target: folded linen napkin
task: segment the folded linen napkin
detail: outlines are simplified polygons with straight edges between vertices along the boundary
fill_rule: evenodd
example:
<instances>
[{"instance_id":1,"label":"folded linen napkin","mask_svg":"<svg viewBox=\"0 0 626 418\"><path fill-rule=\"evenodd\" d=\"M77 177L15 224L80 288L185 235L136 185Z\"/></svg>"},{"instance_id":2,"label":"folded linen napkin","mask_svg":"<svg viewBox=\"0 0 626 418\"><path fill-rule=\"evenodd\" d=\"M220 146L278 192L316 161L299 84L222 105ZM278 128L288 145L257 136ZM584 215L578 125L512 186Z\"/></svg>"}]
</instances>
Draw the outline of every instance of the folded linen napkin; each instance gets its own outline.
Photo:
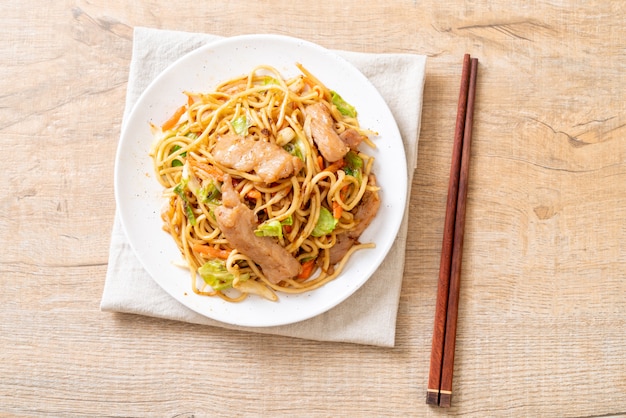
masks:
<instances>
[{"instance_id":1,"label":"folded linen napkin","mask_svg":"<svg viewBox=\"0 0 626 418\"><path fill-rule=\"evenodd\" d=\"M203 316L184 306L164 291L145 271L128 243L117 214L113 224L107 273L100 307L102 311L130 313L233 329L322 341L346 342L389 347L395 344L396 319L403 276L407 230L408 202L405 217L396 240L384 262L370 279L352 296L326 313L298 323L271 327L241 327L223 323ZM409 54L370 54L341 51L336 51L360 70L376 87L385 99L396 119L406 150L410 188L414 168L416 164L426 60L424 56ZM161 30L138 27L134 31L134 38L124 115L125 122L134 104L151 81L171 63L188 52L220 38L215 35Z\"/></svg>"}]
</instances>

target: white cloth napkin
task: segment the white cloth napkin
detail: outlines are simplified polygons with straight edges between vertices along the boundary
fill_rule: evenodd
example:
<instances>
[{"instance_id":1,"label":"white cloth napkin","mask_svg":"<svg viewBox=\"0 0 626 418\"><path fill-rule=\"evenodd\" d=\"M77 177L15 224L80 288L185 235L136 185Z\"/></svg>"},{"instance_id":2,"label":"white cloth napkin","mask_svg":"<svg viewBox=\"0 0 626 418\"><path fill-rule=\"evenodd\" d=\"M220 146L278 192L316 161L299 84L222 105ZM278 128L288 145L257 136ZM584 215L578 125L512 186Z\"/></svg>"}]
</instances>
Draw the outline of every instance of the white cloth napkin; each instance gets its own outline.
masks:
<instances>
[{"instance_id":1,"label":"white cloth napkin","mask_svg":"<svg viewBox=\"0 0 626 418\"><path fill-rule=\"evenodd\" d=\"M205 317L185 307L164 291L144 270L129 245L117 215L112 230L108 268L100 307L102 311L131 313L220 327L322 341L333 341L392 347L395 343L396 319L403 276L408 218L408 202L404 220L391 251L377 271L358 291L342 303L324 314L295 324L261 328L251 328L228 325ZM371 54L335 51L355 65L379 90L396 118L404 143L409 171L409 188L416 163L426 60L425 56L409 54ZM160 30L139 27L134 29L134 39L124 116L125 121L137 99L151 81L171 63L190 51L220 38L214 35Z\"/></svg>"}]
</instances>

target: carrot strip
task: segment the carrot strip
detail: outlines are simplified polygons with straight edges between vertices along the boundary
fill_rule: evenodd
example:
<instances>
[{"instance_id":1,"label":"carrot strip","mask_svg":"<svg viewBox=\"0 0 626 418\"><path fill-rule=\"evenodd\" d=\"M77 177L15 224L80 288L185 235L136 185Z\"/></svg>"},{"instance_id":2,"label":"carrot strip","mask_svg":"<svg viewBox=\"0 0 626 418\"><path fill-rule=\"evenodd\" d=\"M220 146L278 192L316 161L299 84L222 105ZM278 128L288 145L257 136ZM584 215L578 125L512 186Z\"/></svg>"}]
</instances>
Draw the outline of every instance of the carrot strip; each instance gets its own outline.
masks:
<instances>
[{"instance_id":1,"label":"carrot strip","mask_svg":"<svg viewBox=\"0 0 626 418\"><path fill-rule=\"evenodd\" d=\"M323 158L322 156L318 156L317 161L318 166L320 170L324 170L324 165Z\"/></svg>"},{"instance_id":2,"label":"carrot strip","mask_svg":"<svg viewBox=\"0 0 626 418\"><path fill-rule=\"evenodd\" d=\"M191 247L195 252L199 253L204 256L211 258L217 258L225 260L227 259L231 251L232 250L223 250L207 245L199 244L195 244Z\"/></svg>"},{"instance_id":3,"label":"carrot strip","mask_svg":"<svg viewBox=\"0 0 626 418\"><path fill-rule=\"evenodd\" d=\"M223 177L224 175L223 171L216 167L209 164L203 163L196 160L192 158L190 158L187 160L192 167L202 170L208 174L212 176L219 181L223 181Z\"/></svg>"},{"instance_id":4,"label":"carrot strip","mask_svg":"<svg viewBox=\"0 0 626 418\"><path fill-rule=\"evenodd\" d=\"M333 173L345 166L345 160L342 158L338 160L329 165L325 170L328 171L333 172Z\"/></svg>"},{"instance_id":5,"label":"carrot strip","mask_svg":"<svg viewBox=\"0 0 626 418\"><path fill-rule=\"evenodd\" d=\"M333 217L336 219L342 218L341 217L343 210L342 206L336 201L334 199L332 202L332 209Z\"/></svg>"},{"instance_id":6,"label":"carrot strip","mask_svg":"<svg viewBox=\"0 0 626 418\"><path fill-rule=\"evenodd\" d=\"M184 105L179 108L176 111L161 127L163 131L169 130L170 129L174 127L179 120L181 116L185 113L186 109L186 105Z\"/></svg>"},{"instance_id":7,"label":"carrot strip","mask_svg":"<svg viewBox=\"0 0 626 418\"><path fill-rule=\"evenodd\" d=\"M305 76L304 78L303 76L303 81L312 89L318 85L312 80L309 77Z\"/></svg>"},{"instance_id":8,"label":"carrot strip","mask_svg":"<svg viewBox=\"0 0 626 418\"><path fill-rule=\"evenodd\" d=\"M311 73L300 63L296 63L296 65L304 75L304 81L314 90L316 90L321 93L319 97L324 97L330 101L331 96L330 92L320 80L319 80Z\"/></svg>"},{"instance_id":9,"label":"carrot strip","mask_svg":"<svg viewBox=\"0 0 626 418\"><path fill-rule=\"evenodd\" d=\"M261 199L261 194L258 190L254 189L251 189L246 195L247 198L255 200Z\"/></svg>"},{"instance_id":10,"label":"carrot strip","mask_svg":"<svg viewBox=\"0 0 626 418\"><path fill-rule=\"evenodd\" d=\"M312 259L302 263L302 269L300 273L297 277L298 280L304 280L308 279L311 275L314 269L315 263L315 259Z\"/></svg>"}]
</instances>

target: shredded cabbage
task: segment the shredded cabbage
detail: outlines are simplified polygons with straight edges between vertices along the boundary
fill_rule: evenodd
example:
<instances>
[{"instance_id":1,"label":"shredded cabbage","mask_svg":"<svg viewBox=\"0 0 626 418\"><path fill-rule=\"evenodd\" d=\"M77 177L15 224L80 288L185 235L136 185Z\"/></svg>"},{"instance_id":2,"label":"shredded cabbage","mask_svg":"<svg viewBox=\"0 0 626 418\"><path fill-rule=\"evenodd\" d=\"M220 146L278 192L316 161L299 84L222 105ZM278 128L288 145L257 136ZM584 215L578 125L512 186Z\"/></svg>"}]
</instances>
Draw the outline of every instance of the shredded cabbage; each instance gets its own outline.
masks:
<instances>
[{"instance_id":1,"label":"shredded cabbage","mask_svg":"<svg viewBox=\"0 0 626 418\"><path fill-rule=\"evenodd\" d=\"M204 281L215 290L222 290L230 288L233 286L234 275L227 271L226 266L224 261L216 259L207 262L198 269L198 272ZM239 282L244 281L249 279L249 274L246 273L239 275Z\"/></svg>"},{"instance_id":2,"label":"shredded cabbage","mask_svg":"<svg viewBox=\"0 0 626 418\"><path fill-rule=\"evenodd\" d=\"M238 135L244 136L248 135L248 129L251 125L252 126L248 119L246 115L241 115L231 121L233 128Z\"/></svg>"},{"instance_id":3,"label":"shredded cabbage","mask_svg":"<svg viewBox=\"0 0 626 418\"><path fill-rule=\"evenodd\" d=\"M283 149L292 155L297 157L301 159L302 161L306 162L305 158L306 152L305 145L300 137L296 136L292 141L284 145Z\"/></svg>"},{"instance_id":4,"label":"shredded cabbage","mask_svg":"<svg viewBox=\"0 0 626 418\"><path fill-rule=\"evenodd\" d=\"M175 186L173 190L183 201L184 210L190 224L194 226L196 225L196 219L187 197L185 193L185 189L187 185L188 181L187 179L183 179L180 183Z\"/></svg>"},{"instance_id":5,"label":"shredded cabbage","mask_svg":"<svg viewBox=\"0 0 626 418\"><path fill-rule=\"evenodd\" d=\"M270 220L263 223L257 228L254 232L256 236L267 236L283 238L283 234L282 227L285 225L293 225L293 220L291 216L282 221L274 220Z\"/></svg>"},{"instance_id":6,"label":"shredded cabbage","mask_svg":"<svg viewBox=\"0 0 626 418\"><path fill-rule=\"evenodd\" d=\"M197 197L201 202L209 204L217 205L220 203L219 200L221 193L220 189L215 182L211 181L205 186L201 187L198 191Z\"/></svg>"},{"instance_id":7,"label":"shredded cabbage","mask_svg":"<svg viewBox=\"0 0 626 418\"><path fill-rule=\"evenodd\" d=\"M357 153L353 151L349 151L344 158L346 162L346 166L343 167L343 171L348 175L355 177L360 183L362 176L363 160L359 157Z\"/></svg>"},{"instance_id":8,"label":"shredded cabbage","mask_svg":"<svg viewBox=\"0 0 626 418\"><path fill-rule=\"evenodd\" d=\"M346 102L337 92L331 90L331 101L337 108L342 115L352 117L356 117L357 113L355 107Z\"/></svg>"},{"instance_id":9,"label":"shredded cabbage","mask_svg":"<svg viewBox=\"0 0 626 418\"><path fill-rule=\"evenodd\" d=\"M184 166L183 165L183 163L179 158L172 160L171 166L174 167ZM181 147L180 145L175 145L172 149L171 148L170 155L175 152L182 148ZM184 152L180 154L180 157L186 157L187 153L188 152Z\"/></svg>"},{"instance_id":10,"label":"shredded cabbage","mask_svg":"<svg viewBox=\"0 0 626 418\"><path fill-rule=\"evenodd\" d=\"M269 236L283 238L282 227L281 223L277 220L270 220L272 221L267 221L261 224L254 232L256 236Z\"/></svg>"},{"instance_id":11,"label":"shredded cabbage","mask_svg":"<svg viewBox=\"0 0 626 418\"><path fill-rule=\"evenodd\" d=\"M326 208L322 206L321 208L320 215L316 224L316 225L311 234L312 236L317 237L323 236L328 234L334 230L338 222L338 219L335 219L330 211Z\"/></svg>"}]
</instances>

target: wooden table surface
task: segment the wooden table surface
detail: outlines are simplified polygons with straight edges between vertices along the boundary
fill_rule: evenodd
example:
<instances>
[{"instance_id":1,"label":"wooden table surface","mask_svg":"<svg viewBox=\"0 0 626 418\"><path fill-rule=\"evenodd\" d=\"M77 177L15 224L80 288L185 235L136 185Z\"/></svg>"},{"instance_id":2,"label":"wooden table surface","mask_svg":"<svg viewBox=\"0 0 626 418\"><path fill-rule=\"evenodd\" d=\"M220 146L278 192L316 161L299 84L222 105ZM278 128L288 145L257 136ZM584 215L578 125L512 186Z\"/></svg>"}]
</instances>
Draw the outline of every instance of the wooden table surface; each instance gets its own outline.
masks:
<instances>
[{"instance_id":1,"label":"wooden table surface","mask_svg":"<svg viewBox=\"0 0 626 418\"><path fill-rule=\"evenodd\" d=\"M354 417L457 416L600 417L626 415L626 11L624 1L391 0L387 2L363 0L295 2L282 0L205 2L159 1L24 1L0 5L0 129L5 183L0 214L0 416L339 416ZM414 53L428 56L419 157L410 199L410 226L395 348L320 342L242 332L99 310L115 208L113 184L114 156L119 138L135 25L225 35L266 32L302 37L327 47L357 51ZM480 60L466 227L452 409L438 409L424 404L452 142L462 58L467 51Z\"/></svg>"}]
</instances>

